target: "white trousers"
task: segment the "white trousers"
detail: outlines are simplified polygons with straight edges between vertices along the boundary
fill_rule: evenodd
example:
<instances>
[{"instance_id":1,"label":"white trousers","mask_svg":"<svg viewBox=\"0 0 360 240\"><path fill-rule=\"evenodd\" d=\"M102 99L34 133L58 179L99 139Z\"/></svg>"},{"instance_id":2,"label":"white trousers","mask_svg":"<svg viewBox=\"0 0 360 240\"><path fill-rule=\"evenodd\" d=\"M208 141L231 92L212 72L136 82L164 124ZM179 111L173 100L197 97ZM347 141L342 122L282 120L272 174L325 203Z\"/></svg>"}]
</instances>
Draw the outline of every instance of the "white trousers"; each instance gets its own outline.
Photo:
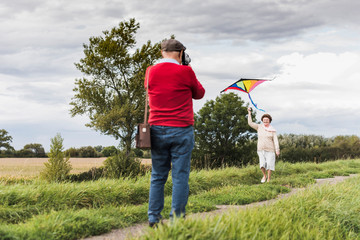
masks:
<instances>
[{"instance_id":1,"label":"white trousers","mask_svg":"<svg viewBox=\"0 0 360 240\"><path fill-rule=\"evenodd\" d=\"M275 154L274 152L270 152L262 150L261 151L257 151L259 158L260 168L265 168L266 170L270 170L275 171Z\"/></svg>"}]
</instances>

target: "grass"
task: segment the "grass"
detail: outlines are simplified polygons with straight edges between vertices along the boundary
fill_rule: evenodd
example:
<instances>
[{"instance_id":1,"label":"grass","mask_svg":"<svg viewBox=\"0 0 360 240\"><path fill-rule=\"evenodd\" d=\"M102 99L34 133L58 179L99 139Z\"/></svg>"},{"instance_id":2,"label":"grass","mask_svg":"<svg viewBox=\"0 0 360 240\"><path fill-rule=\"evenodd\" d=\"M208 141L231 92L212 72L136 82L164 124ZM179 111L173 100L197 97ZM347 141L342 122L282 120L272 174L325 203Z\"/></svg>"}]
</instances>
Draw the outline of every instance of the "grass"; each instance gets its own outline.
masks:
<instances>
[{"instance_id":1,"label":"grass","mask_svg":"<svg viewBox=\"0 0 360 240\"><path fill-rule=\"evenodd\" d=\"M136 239L207 239L310 239L360 239L360 176L335 185L326 185L318 187L312 187L296 195L294 195L268 206L255 207L245 210L234 211L213 217L208 217L204 219L195 218L181 219L177 219L173 222L169 224L160 225L158 229L151 230L144 236Z\"/></svg>"},{"instance_id":2,"label":"grass","mask_svg":"<svg viewBox=\"0 0 360 240\"><path fill-rule=\"evenodd\" d=\"M78 183L46 183L39 180L6 181L0 182L0 239L78 239L83 237L102 234L116 228L121 228L147 221L147 206L150 174L135 179L111 180L107 179ZM216 205L229 204L235 204L240 205L274 198L281 193L288 192L290 187L303 187L315 182L314 177L330 177L336 175L347 175L360 172L360 160L343 160L318 164L309 163L303 164L291 164L279 162L276 170L272 176L272 184L259 184L261 173L257 166L248 166L244 168L228 168L209 171L205 170L192 172L190 176L190 194L187 213L204 212L216 209ZM165 207L162 215L166 217L169 213L171 201L171 177L165 188ZM310 213L314 205L308 206ZM307 206L308 202L304 201L302 205ZM341 215L344 219L349 215ZM256 226L256 218L252 224ZM240 218L242 219L249 216L245 215ZM217 220L220 226L222 220ZM236 227L237 223L230 223ZM263 210L258 213L262 216ZM334 218L340 217L339 213ZM358 220L352 216L355 222ZM157 239L167 239L161 237ZM283 209L291 208L288 206Z\"/></svg>"}]
</instances>

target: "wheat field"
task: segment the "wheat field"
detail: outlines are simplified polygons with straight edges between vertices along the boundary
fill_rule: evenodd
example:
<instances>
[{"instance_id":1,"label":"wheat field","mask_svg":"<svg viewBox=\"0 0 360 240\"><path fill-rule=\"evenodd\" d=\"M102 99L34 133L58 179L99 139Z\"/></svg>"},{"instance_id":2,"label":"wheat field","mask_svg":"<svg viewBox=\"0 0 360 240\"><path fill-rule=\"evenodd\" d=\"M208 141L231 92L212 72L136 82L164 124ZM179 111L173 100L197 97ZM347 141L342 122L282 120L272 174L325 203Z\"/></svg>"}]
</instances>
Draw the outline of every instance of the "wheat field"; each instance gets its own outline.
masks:
<instances>
[{"instance_id":1,"label":"wheat field","mask_svg":"<svg viewBox=\"0 0 360 240\"><path fill-rule=\"evenodd\" d=\"M48 161L48 158L0 158L0 177L33 177L38 176L41 171L44 167L44 163ZM100 158L70 158L70 160L72 167L71 173L78 173L86 171L94 167L98 167L102 166L104 161L106 157Z\"/></svg>"},{"instance_id":2,"label":"wheat field","mask_svg":"<svg viewBox=\"0 0 360 240\"><path fill-rule=\"evenodd\" d=\"M38 176L41 171L44 167L44 163L48 161L48 158L0 158L0 177L22 178L23 177L34 177ZM103 165L103 163L106 159L106 157L99 158L70 158L70 162L72 167L72 169L70 173L74 174L84 172L94 167L99 167ZM142 163L146 165L151 163L151 159L141 159Z\"/></svg>"}]
</instances>

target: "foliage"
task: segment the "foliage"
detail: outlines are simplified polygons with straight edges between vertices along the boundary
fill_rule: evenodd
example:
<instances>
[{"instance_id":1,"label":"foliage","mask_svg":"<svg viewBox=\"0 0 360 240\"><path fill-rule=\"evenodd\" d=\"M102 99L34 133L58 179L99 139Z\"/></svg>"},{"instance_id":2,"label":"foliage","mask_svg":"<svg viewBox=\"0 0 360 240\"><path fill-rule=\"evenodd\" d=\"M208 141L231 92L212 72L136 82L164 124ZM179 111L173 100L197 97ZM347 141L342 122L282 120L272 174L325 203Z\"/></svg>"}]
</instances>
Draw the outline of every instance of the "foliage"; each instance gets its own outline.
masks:
<instances>
[{"instance_id":1,"label":"foliage","mask_svg":"<svg viewBox=\"0 0 360 240\"><path fill-rule=\"evenodd\" d=\"M334 138L325 138L321 136L309 135L296 135L292 134L288 135L279 135L279 139L281 151L280 160L294 163L297 162L321 162L333 160L350 158L352 159L360 157L360 138L354 135L350 136L337 136Z\"/></svg>"},{"instance_id":2,"label":"foliage","mask_svg":"<svg viewBox=\"0 0 360 240\"><path fill-rule=\"evenodd\" d=\"M25 157L46 157L46 154L44 149L42 145L38 143L29 143L24 146L23 149L21 149L17 151L12 147L8 148L7 150L2 152L1 156L6 157L20 157L18 158ZM13 139L9 136L8 135L8 139L12 140ZM0 146L1 144L1 139L0 141Z\"/></svg>"},{"instance_id":3,"label":"foliage","mask_svg":"<svg viewBox=\"0 0 360 240\"><path fill-rule=\"evenodd\" d=\"M101 153L103 154L103 156L107 157L112 156L117 154L118 150L115 146L110 146L103 148L103 149Z\"/></svg>"},{"instance_id":4,"label":"foliage","mask_svg":"<svg viewBox=\"0 0 360 240\"><path fill-rule=\"evenodd\" d=\"M133 149L135 156L138 157L142 158L144 156L144 152L140 149L137 148Z\"/></svg>"},{"instance_id":5,"label":"foliage","mask_svg":"<svg viewBox=\"0 0 360 240\"><path fill-rule=\"evenodd\" d=\"M41 173L41 177L46 180L49 181L62 181L66 179L72 167L69 161L69 157L63 158L65 157L63 151L63 139L60 134L58 134L53 138L51 139L51 143L49 157L49 161L44 163L45 167L43 171Z\"/></svg>"},{"instance_id":6,"label":"foliage","mask_svg":"<svg viewBox=\"0 0 360 240\"><path fill-rule=\"evenodd\" d=\"M140 160L134 158L134 156L130 155L123 151L120 151L115 155L107 158L104 163L106 177L111 178L135 177L142 173L142 169Z\"/></svg>"},{"instance_id":7,"label":"foliage","mask_svg":"<svg viewBox=\"0 0 360 240\"><path fill-rule=\"evenodd\" d=\"M0 150L0 157L3 158L10 157L14 157L15 153L15 151L13 150Z\"/></svg>"},{"instance_id":8,"label":"foliage","mask_svg":"<svg viewBox=\"0 0 360 240\"><path fill-rule=\"evenodd\" d=\"M103 146L99 145L98 146L94 146L94 148L97 152L101 153L101 151L105 148Z\"/></svg>"},{"instance_id":9,"label":"foliage","mask_svg":"<svg viewBox=\"0 0 360 240\"><path fill-rule=\"evenodd\" d=\"M143 154L143 157L141 158L146 158L150 159L151 157L151 150L142 150Z\"/></svg>"},{"instance_id":10,"label":"foliage","mask_svg":"<svg viewBox=\"0 0 360 240\"><path fill-rule=\"evenodd\" d=\"M250 163L256 156L256 143L250 140L254 139L253 129L248 126L246 115L247 113L247 106L244 105L244 101L237 95L233 93L224 94L214 100L207 101L195 116L195 140L196 144L194 149L193 158L193 166L196 168L203 168L205 167L214 168L226 166L241 166Z\"/></svg>"},{"instance_id":11,"label":"foliage","mask_svg":"<svg viewBox=\"0 0 360 240\"><path fill-rule=\"evenodd\" d=\"M97 151L94 147L90 146L86 146L88 147L73 148L75 147L70 148L65 151L65 155L68 156L73 157L88 158L97 157L101 157L102 155L101 153Z\"/></svg>"},{"instance_id":12,"label":"foliage","mask_svg":"<svg viewBox=\"0 0 360 240\"><path fill-rule=\"evenodd\" d=\"M354 135L350 136L337 136L334 138L334 142L332 145L332 146L337 147L343 149L347 152L360 153L360 138L357 136Z\"/></svg>"},{"instance_id":13,"label":"foliage","mask_svg":"<svg viewBox=\"0 0 360 240\"><path fill-rule=\"evenodd\" d=\"M85 57L75 64L78 70L86 76L81 79L76 79L75 83L76 87L73 90L75 94L70 105L72 105L71 114L73 116L85 114L89 116L90 121L86 126L119 139L122 147L129 153L133 142L136 124L143 121L145 96L145 93L143 84L146 68L161 57L160 50L160 42L153 45L149 41L140 48L133 50L136 44L135 35L140 26L133 18L128 21L120 22L118 26L110 30L103 31L103 36L91 37L88 44L83 44Z\"/></svg>"},{"instance_id":14,"label":"foliage","mask_svg":"<svg viewBox=\"0 0 360 240\"><path fill-rule=\"evenodd\" d=\"M44 157L46 156L45 151L42 145L38 143L29 143L31 144L27 144L22 148L25 150L30 150L33 154L34 157Z\"/></svg>"},{"instance_id":15,"label":"foliage","mask_svg":"<svg viewBox=\"0 0 360 240\"><path fill-rule=\"evenodd\" d=\"M79 150L74 147L72 147L68 149L63 153L67 156L72 157L79 157L80 153L79 155Z\"/></svg>"},{"instance_id":16,"label":"foliage","mask_svg":"<svg viewBox=\"0 0 360 240\"><path fill-rule=\"evenodd\" d=\"M279 143L282 148L312 148L329 146L332 144L332 140L324 137L323 136L311 135L306 135L300 134L302 135L288 134L278 135Z\"/></svg>"},{"instance_id":17,"label":"foliage","mask_svg":"<svg viewBox=\"0 0 360 240\"><path fill-rule=\"evenodd\" d=\"M80 147L79 151L80 153L80 157L99 157L99 156L96 150L94 150L96 149L90 146L86 146L88 147Z\"/></svg>"},{"instance_id":18,"label":"foliage","mask_svg":"<svg viewBox=\"0 0 360 240\"><path fill-rule=\"evenodd\" d=\"M104 167L100 167L98 168L94 167L89 170L88 171L77 174L70 174L68 177L69 180L73 182L92 181L100 179L100 178L105 176L105 169Z\"/></svg>"},{"instance_id":19,"label":"foliage","mask_svg":"<svg viewBox=\"0 0 360 240\"><path fill-rule=\"evenodd\" d=\"M13 139L6 130L2 129L0 129L0 149L5 148L7 150L14 150L14 148L9 144L11 143Z\"/></svg>"}]
</instances>

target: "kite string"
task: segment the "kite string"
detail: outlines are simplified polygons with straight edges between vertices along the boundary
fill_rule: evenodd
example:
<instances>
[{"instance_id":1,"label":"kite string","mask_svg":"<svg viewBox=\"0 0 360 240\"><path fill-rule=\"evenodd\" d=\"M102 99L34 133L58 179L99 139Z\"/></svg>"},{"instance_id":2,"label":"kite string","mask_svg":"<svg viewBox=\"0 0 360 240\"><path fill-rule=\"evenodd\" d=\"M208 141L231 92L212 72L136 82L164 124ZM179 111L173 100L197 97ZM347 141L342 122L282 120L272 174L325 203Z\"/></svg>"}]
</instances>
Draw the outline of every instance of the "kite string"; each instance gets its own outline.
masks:
<instances>
[{"instance_id":1,"label":"kite string","mask_svg":"<svg viewBox=\"0 0 360 240\"><path fill-rule=\"evenodd\" d=\"M257 109L264 112L266 111L262 109L260 109L256 106L258 105L254 103L249 93L248 94L249 98L252 103L255 107Z\"/></svg>"}]
</instances>

